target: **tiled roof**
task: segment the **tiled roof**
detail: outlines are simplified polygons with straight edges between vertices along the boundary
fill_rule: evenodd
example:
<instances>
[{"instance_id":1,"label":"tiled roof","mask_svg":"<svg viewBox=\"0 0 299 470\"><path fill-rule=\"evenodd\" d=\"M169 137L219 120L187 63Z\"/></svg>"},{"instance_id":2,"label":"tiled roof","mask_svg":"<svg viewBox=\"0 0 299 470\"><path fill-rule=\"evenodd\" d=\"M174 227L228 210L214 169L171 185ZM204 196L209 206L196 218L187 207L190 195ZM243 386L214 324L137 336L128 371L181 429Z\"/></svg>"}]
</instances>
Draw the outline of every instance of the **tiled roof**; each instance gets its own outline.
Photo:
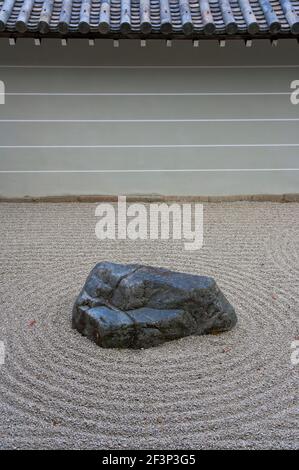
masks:
<instances>
[{"instance_id":1,"label":"tiled roof","mask_svg":"<svg viewBox=\"0 0 299 470\"><path fill-rule=\"evenodd\" d=\"M287 37L299 34L299 0L72 0L0 0L0 35L49 36L58 36L119 37L170 37L174 38L195 37L246 37L255 35L257 37Z\"/></svg>"}]
</instances>

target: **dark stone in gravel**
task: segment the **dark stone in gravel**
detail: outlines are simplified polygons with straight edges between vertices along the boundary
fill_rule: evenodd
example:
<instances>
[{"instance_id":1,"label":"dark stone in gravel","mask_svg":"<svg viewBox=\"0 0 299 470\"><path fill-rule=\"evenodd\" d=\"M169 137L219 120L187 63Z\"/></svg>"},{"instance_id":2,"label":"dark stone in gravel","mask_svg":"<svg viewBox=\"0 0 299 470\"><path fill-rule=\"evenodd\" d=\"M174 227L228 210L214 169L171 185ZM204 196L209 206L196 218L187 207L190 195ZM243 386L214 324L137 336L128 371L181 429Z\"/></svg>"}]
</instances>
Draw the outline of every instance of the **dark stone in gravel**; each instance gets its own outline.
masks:
<instances>
[{"instance_id":1,"label":"dark stone in gravel","mask_svg":"<svg viewBox=\"0 0 299 470\"><path fill-rule=\"evenodd\" d=\"M139 349L158 345L168 341L191 335L197 335L222 332L230 330L236 324L237 319L234 309L222 293L213 278L170 271L166 269L134 264L128 265L116 264L108 262L101 262L96 265L89 275L84 286L73 307L72 326L100 346L108 348L130 348Z\"/></svg>"}]
</instances>

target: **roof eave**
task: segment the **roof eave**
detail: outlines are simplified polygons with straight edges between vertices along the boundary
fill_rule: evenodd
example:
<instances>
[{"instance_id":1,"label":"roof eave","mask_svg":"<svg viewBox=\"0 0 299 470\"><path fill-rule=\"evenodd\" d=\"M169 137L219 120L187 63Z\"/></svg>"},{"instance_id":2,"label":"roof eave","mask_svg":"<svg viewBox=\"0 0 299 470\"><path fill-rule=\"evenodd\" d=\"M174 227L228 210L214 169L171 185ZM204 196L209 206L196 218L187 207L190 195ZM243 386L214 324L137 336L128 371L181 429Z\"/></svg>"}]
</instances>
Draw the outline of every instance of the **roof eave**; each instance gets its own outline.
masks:
<instances>
[{"instance_id":1,"label":"roof eave","mask_svg":"<svg viewBox=\"0 0 299 470\"><path fill-rule=\"evenodd\" d=\"M90 32L86 34L82 34L78 32L68 32L66 36L58 32L50 32L42 35L40 32L31 32L19 33L15 31L12 32L8 31L4 31L0 33L0 38L33 38L46 39L50 38L55 39L94 39L133 40L206 40L257 40L266 39L270 40L275 39L295 39L299 40L299 35L295 35L290 32L285 33L281 32L275 34L261 33L255 35L251 35L247 33L242 33L231 35L216 33L218 34L209 35L202 33L194 33L187 36L179 33L166 35L161 33L154 33L147 35L142 35L139 33L132 33L124 35L119 33L109 33L104 35L98 32Z\"/></svg>"}]
</instances>

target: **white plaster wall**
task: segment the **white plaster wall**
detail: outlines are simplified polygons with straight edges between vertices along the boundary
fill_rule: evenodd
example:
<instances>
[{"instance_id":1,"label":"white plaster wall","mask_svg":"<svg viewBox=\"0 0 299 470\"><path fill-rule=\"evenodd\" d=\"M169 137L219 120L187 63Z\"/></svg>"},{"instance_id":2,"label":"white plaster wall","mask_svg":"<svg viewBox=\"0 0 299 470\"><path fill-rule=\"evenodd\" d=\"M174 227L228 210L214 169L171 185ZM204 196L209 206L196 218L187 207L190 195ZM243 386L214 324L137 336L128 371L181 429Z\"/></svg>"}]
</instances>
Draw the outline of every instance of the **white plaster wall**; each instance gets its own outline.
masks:
<instances>
[{"instance_id":1,"label":"white plaster wall","mask_svg":"<svg viewBox=\"0 0 299 470\"><path fill-rule=\"evenodd\" d=\"M296 40L281 40L275 48L267 41L254 41L251 48L245 47L242 41L227 42L226 47L220 48L216 41L202 41L198 48L193 48L191 41L174 41L169 48L161 41L147 41L147 47L141 48L139 41L120 41L119 48L114 48L111 40L97 41L94 47L89 46L87 40L73 40L63 47L58 40L43 40L41 46L35 46L32 39L19 39L14 47L9 45L7 39L0 39L0 79L5 85L5 103L0 105L0 197L109 194L219 195L252 194L277 194L299 192L299 107L290 102L291 82L299 79L299 46Z\"/></svg>"}]
</instances>

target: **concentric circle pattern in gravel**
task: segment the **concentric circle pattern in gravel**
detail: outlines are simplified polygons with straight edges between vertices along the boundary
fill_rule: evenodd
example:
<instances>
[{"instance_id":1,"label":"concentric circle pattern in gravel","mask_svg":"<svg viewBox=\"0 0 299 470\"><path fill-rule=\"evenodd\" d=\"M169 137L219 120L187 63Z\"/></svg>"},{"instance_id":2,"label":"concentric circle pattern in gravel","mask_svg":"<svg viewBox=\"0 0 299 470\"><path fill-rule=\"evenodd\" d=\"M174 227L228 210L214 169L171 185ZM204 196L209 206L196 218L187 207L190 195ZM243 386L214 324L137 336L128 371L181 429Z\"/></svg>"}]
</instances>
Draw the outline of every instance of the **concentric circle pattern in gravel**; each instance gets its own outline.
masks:
<instances>
[{"instance_id":1,"label":"concentric circle pattern in gravel","mask_svg":"<svg viewBox=\"0 0 299 470\"><path fill-rule=\"evenodd\" d=\"M0 340L5 342L5 364L0 366L0 448L104 448L108 449L143 448L147 449L212 448L298 448L298 384L299 366L291 363L292 341L299 338L298 308L299 290L298 246L299 242L299 204L285 203L204 203L204 247L198 251L185 251L181 241L98 241L95 236L95 204L0 203L0 289L1 307ZM145 263L182 271L213 276L236 309L239 321L235 329L226 334L186 338L151 349L138 351L101 349L69 327L73 302L93 265L100 260Z\"/></svg>"}]
</instances>

